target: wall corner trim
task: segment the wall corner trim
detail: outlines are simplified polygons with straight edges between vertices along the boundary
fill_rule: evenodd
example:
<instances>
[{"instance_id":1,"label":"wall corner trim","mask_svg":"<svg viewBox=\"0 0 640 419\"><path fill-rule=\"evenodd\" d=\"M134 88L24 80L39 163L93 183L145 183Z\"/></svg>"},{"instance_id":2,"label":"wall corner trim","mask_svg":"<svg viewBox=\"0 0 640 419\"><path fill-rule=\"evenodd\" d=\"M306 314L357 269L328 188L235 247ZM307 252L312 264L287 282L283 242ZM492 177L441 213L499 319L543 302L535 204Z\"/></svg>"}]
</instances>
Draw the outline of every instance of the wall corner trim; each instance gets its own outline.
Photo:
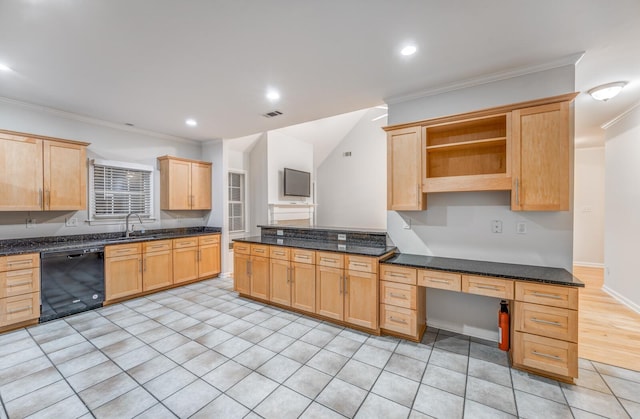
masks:
<instances>
[{"instance_id":1,"label":"wall corner trim","mask_svg":"<svg viewBox=\"0 0 640 419\"><path fill-rule=\"evenodd\" d=\"M620 294L616 291L610 288L606 285L603 285L601 289L618 301L632 310L638 314L640 314L640 305L639 305Z\"/></svg>"}]
</instances>

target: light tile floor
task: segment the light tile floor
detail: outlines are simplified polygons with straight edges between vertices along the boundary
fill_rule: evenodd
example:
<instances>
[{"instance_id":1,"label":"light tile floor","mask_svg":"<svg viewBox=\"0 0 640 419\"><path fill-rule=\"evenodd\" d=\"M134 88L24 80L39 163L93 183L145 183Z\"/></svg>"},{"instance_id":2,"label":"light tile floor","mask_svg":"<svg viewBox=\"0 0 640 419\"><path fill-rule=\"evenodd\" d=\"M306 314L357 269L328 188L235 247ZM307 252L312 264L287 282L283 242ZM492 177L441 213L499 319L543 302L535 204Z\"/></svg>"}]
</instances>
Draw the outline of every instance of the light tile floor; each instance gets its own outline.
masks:
<instances>
[{"instance_id":1,"label":"light tile floor","mask_svg":"<svg viewBox=\"0 0 640 419\"><path fill-rule=\"evenodd\" d=\"M240 298L232 290L232 280L223 278L197 283L25 329L0 335L0 419L11 418L185 418L335 418L346 417L369 418L492 418L511 417L540 418L640 417L640 373L581 359L578 385L568 385L509 369L506 353L499 351L493 343L448 332L429 329L421 344L385 337L372 336Z\"/></svg>"}]
</instances>

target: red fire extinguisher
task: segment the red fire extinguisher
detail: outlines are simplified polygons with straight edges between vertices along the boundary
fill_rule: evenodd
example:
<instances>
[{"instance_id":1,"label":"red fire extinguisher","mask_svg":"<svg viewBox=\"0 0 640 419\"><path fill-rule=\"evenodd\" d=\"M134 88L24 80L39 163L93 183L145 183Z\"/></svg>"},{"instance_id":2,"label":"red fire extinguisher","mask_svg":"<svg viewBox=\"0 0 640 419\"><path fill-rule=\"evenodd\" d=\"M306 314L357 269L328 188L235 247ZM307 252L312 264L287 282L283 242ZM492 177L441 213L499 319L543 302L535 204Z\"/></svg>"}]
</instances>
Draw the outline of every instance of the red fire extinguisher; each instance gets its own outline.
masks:
<instances>
[{"instance_id":1,"label":"red fire extinguisher","mask_svg":"<svg viewBox=\"0 0 640 419\"><path fill-rule=\"evenodd\" d=\"M505 351L509 351L509 318L508 305L506 301L502 300L500 303L500 309L498 313L498 320L499 336L498 345L499 349Z\"/></svg>"}]
</instances>

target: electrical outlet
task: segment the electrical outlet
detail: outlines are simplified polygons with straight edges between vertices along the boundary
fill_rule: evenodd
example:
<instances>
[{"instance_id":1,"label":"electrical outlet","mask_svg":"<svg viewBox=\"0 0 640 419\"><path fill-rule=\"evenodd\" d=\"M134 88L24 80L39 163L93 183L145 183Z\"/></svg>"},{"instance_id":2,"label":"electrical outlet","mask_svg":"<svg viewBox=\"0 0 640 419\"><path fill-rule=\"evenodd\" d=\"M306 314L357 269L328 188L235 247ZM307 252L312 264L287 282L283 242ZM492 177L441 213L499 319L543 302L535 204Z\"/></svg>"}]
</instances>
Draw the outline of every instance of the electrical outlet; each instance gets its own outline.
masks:
<instances>
[{"instance_id":1,"label":"electrical outlet","mask_svg":"<svg viewBox=\"0 0 640 419\"><path fill-rule=\"evenodd\" d=\"M276 232L277 236L283 236L284 232L283 234L283 230L277 230Z\"/></svg>"},{"instance_id":2,"label":"electrical outlet","mask_svg":"<svg viewBox=\"0 0 640 419\"><path fill-rule=\"evenodd\" d=\"M516 226L516 232L519 234L526 234L527 232L527 226L525 222L518 222Z\"/></svg>"},{"instance_id":3,"label":"electrical outlet","mask_svg":"<svg viewBox=\"0 0 640 419\"><path fill-rule=\"evenodd\" d=\"M493 233L502 233L502 221L500 220L493 220L491 223L492 234Z\"/></svg>"},{"instance_id":4,"label":"electrical outlet","mask_svg":"<svg viewBox=\"0 0 640 419\"><path fill-rule=\"evenodd\" d=\"M29 219L26 219L26 228L28 229L35 228L36 224L36 220L31 218L27 218Z\"/></svg>"},{"instance_id":5,"label":"electrical outlet","mask_svg":"<svg viewBox=\"0 0 640 419\"><path fill-rule=\"evenodd\" d=\"M72 217L70 218L66 218L65 221L65 226L68 227L77 227L78 225L78 221L77 217Z\"/></svg>"},{"instance_id":6,"label":"electrical outlet","mask_svg":"<svg viewBox=\"0 0 640 419\"><path fill-rule=\"evenodd\" d=\"M346 234L338 234L337 236L337 240L342 241L346 241Z\"/></svg>"}]
</instances>

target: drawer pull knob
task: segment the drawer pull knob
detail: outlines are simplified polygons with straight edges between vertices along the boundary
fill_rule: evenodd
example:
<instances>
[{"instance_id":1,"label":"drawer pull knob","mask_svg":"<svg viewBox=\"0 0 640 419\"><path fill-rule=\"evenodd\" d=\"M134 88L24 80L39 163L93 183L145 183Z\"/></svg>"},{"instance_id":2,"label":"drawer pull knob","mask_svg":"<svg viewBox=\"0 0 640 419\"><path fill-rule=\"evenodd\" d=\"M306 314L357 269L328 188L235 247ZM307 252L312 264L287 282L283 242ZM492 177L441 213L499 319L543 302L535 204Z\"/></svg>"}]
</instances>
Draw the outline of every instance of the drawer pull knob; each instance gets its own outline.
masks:
<instances>
[{"instance_id":1,"label":"drawer pull knob","mask_svg":"<svg viewBox=\"0 0 640 419\"><path fill-rule=\"evenodd\" d=\"M24 281L17 282L11 283L7 283L8 287L15 287L19 286L32 284L32 280L26 280Z\"/></svg>"},{"instance_id":2,"label":"drawer pull knob","mask_svg":"<svg viewBox=\"0 0 640 419\"><path fill-rule=\"evenodd\" d=\"M394 298L402 299L406 300L407 298L407 296L403 294L400 294L390 293L390 296Z\"/></svg>"},{"instance_id":3,"label":"drawer pull knob","mask_svg":"<svg viewBox=\"0 0 640 419\"><path fill-rule=\"evenodd\" d=\"M13 314L26 311L30 311L32 310L32 306L26 306L24 307L15 309L6 311L9 314Z\"/></svg>"},{"instance_id":4,"label":"drawer pull knob","mask_svg":"<svg viewBox=\"0 0 640 419\"><path fill-rule=\"evenodd\" d=\"M437 279L433 279L429 278L428 281L431 282L438 283L449 284L450 281L446 280Z\"/></svg>"},{"instance_id":5,"label":"drawer pull knob","mask_svg":"<svg viewBox=\"0 0 640 419\"><path fill-rule=\"evenodd\" d=\"M485 289L490 290L497 291L501 290L499 288L494 286L476 285L477 288L481 289Z\"/></svg>"},{"instance_id":6,"label":"drawer pull knob","mask_svg":"<svg viewBox=\"0 0 640 419\"><path fill-rule=\"evenodd\" d=\"M535 351L532 351L532 354L542 357L552 359L558 361L562 361L562 358L558 356L544 353L539 352Z\"/></svg>"},{"instance_id":7,"label":"drawer pull knob","mask_svg":"<svg viewBox=\"0 0 640 419\"><path fill-rule=\"evenodd\" d=\"M406 326L407 322L407 321L403 319L397 319L391 316L389 319L391 321L396 323L405 324Z\"/></svg>"},{"instance_id":8,"label":"drawer pull knob","mask_svg":"<svg viewBox=\"0 0 640 419\"><path fill-rule=\"evenodd\" d=\"M534 317L530 319L532 320L531 321L538 323L550 325L560 327L562 326L561 323L553 321L551 321L540 319Z\"/></svg>"},{"instance_id":9,"label":"drawer pull knob","mask_svg":"<svg viewBox=\"0 0 640 419\"><path fill-rule=\"evenodd\" d=\"M552 294L536 292L532 292L532 295L545 298L550 298L560 300L563 298L561 296L556 294Z\"/></svg>"}]
</instances>

